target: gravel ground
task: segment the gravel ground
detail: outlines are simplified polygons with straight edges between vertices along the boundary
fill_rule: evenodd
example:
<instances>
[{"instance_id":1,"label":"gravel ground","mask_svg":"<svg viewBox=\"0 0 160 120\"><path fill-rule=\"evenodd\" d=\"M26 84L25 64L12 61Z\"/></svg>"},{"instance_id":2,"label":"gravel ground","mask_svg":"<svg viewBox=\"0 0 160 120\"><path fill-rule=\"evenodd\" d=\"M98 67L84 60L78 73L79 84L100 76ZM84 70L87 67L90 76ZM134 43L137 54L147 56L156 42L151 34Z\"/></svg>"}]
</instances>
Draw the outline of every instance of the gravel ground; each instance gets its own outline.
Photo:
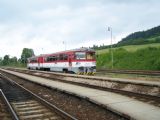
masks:
<instances>
[{"instance_id":1,"label":"gravel ground","mask_svg":"<svg viewBox=\"0 0 160 120\"><path fill-rule=\"evenodd\" d=\"M76 97L72 96L62 92L48 88L35 84L32 83L21 79L11 75L8 75L8 77L10 76L14 80L23 86L35 93L42 97L46 100L50 102L58 107L72 115L81 120L125 120L125 119L103 108L99 107L99 106L89 102L86 100Z\"/></svg>"},{"instance_id":2,"label":"gravel ground","mask_svg":"<svg viewBox=\"0 0 160 120\"><path fill-rule=\"evenodd\" d=\"M2 100L0 96L0 119L3 120L11 120L11 116L7 110L7 109Z\"/></svg>"},{"instance_id":3,"label":"gravel ground","mask_svg":"<svg viewBox=\"0 0 160 120\"><path fill-rule=\"evenodd\" d=\"M102 77L117 78L122 78L130 80L139 80L154 81L160 81L160 76L156 76L146 75L130 74L125 74L111 73L101 72L97 72L95 76L101 76L99 77L103 76Z\"/></svg>"},{"instance_id":4,"label":"gravel ground","mask_svg":"<svg viewBox=\"0 0 160 120\"><path fill-rule=\"evenodd\" d=\"M11 116L8 110L6 105L5 105L3 100L1 96L0 97L0 120L11 120ZM0 79L1 81L1 77Z\"/></svg>"}]
</instances>

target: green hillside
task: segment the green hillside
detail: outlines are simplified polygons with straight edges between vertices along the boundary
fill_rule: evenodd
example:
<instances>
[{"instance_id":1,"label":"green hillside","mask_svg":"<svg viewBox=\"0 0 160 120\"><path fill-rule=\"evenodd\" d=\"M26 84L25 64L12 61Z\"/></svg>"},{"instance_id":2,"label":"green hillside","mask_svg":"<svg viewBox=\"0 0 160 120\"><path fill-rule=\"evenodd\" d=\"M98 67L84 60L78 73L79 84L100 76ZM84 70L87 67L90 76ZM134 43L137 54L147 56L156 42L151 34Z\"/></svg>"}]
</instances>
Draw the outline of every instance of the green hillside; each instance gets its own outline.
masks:
<instances>
[{"instance_id":1,"label":"green hillside","mask_svg":"<svg viewBox=\"0 0 160 120\"><path fill-rule=\"evenodd\" d=\"M125 38L124 38L119 42L115 45L117 46L132 45L148 44L153 43L160 43L160 26L156 26L158 27L155 27L145 31L141 31L133 33L129 35Z\"/></svg>"},{"instance_id":2,"label":"green hillside","mask_svg":"<svg viewBox=\"0 0 160 120\"><path fill-rule=\"evenodd\" d=\"M111 51L113 51L113 56L114 60L113 65L114 66L113 69L126 69L143 70L160 70L160 43L155 43L157 44L138 45L132 45L115 48ZM105 50L100 50L96 51L97 53L97 68L102 68L111 69L112 64L111 61L111 53L110 49L103 49Z\"/></svg>"},{"instance_id":3,"label":"green hillside","mask_svg":"<svg viewBox=\"0 0 160 120\"><path fill-rule=\"evenodd\" d=\"M148 70L160 70L160 26L144 31L141 31L133 33L124 38L119 42L116 44L114 44L112 49L113 55L113 69L121 69ZM97 68L102 68L111 69L112 64L111 59L111 51L110 46L104 46L104 45L99 47L95 45L92 48L96 50L97 58Z\"/></svg>"}]
</instances>

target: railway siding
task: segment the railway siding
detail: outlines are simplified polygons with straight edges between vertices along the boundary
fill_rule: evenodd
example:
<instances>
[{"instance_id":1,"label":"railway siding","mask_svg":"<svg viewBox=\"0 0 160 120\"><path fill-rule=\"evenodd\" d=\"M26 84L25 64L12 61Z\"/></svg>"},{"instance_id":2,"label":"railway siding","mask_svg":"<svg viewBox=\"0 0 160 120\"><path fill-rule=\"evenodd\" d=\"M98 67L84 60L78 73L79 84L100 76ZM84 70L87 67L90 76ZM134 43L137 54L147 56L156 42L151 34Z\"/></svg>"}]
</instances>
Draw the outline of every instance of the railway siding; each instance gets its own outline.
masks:
<instances>
[{"instance_id":1,"label":"railway siding","mask_svg":"<svg viewBox=\"0 0 160 120\"><path fill-rule=\"evenodd\" d=\"M128 83L122 82L112 81L102 80L104 81L95 80L91 81L93 80L89 80L81 78L77 79L68 77L68 79L66 76L65 80L75 82L86 84L98 87L107 88L113 89L116 90L120 90L124 91L137 93L142 94L155 96L160 97L160 87L158 86L146 85L138 84Z\"/></svg>"},{"instance_id":2,"label":"railway siding","mask_svg":"<svg viewBox=\"0 0 160 120\"><path fill-rule=\"evenodd\" d=\"M155 71L149 70L114 70L102 69L98 69L97 72L100 73L112 73L125 74L132 74L145 75L158 76L160 76L160 71L157 71L153 70Z\"/></svg>"},{"instance_id":3,"label":"railway siding","mask_svg":"<svg viewBox=\"0 0 160 120\"><path fill-rule=\"evenodd\" d=\"M71 82L75 84L82 84L90 86L95 88L111 89L119 91L120 90L125 92L129 92L152 96L159 97L160 99L160 82L156 81L152 81L136 80L129 80L125 79L109 78L104 77L88 76L76 75L66 74L58 73L48 72L36 71L32 71L24 70L14 69L14 71L22 72L22 71L29 74L37 76L40 76L45 78L56 79L65 82Z\"/></svg>"}]
</instances>

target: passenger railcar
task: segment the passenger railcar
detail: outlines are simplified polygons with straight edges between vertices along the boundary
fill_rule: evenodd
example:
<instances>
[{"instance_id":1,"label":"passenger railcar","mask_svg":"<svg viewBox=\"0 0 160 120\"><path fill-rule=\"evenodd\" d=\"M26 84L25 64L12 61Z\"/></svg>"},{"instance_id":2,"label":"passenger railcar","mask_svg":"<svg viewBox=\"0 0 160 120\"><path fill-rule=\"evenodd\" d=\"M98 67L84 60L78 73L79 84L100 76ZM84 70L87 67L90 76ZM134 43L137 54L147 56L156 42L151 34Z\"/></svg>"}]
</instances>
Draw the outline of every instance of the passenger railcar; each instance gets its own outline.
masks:
<instances>
[{"instance_id":1,"label":"passenger railcar","mask_svg":"<svg viewBox=\"0 0 160 120\"><path fill-rule=\"evenodd\" d=\"M60 52L50 54L46 54L32 57L28 58L27 68L29 69L44 70L52 71L65 72L69 72L79 74L94 74L96 71L96 66L95 51L91 49L85 48L79 48L81 49L77 49Z\"/></svg>"}]
</instances>

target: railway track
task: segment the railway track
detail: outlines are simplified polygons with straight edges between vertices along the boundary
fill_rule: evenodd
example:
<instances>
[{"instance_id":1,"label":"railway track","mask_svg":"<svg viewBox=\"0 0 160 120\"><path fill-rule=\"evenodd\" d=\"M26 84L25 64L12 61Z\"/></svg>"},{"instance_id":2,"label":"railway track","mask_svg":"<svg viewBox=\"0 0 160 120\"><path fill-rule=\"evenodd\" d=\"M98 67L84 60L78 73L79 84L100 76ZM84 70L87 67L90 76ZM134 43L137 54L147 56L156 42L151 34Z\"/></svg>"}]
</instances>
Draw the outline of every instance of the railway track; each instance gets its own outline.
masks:
<instances>
[{"instance_id":1,"label":"railway track","mask_svg":"<svg viewBox=\"0 0 160 120\"><path fill-rule=\"evenodd\" d=\"M13 69L9 68L9 70L15 71L19 72L36 76L41 76L39 77L47 78L59 81L77 85L84 86L96 89L105 90L118 93L121 94L137 99L144 102L147 102L160 107L160 84L159 82L155 82L158 84L153 84L152 82L142 81L144 82L138 81L134 81L119 79L111 79L93 76L85 76L66 74L50 72L40 71L31 70Z\"/></svg>"},{"instance_id":2,"label":"railway track","mask_svg":"<svg viewBox=\"0 0 160 120\"><path fill-rule=\"evenodd\" d=\"M143 81L133 81L129 80L112 78L108 78L93 76L74 75L70 74L66 74L50 72L41 71L31 70L26 70L18 69L8 68L8 70L19 72L36 76L40 76L40 77L52 79L57 80L63 82L74 84L79 84L77 85L85 86L93 88L107 90L120 93L129 94L133 94L146 97L150 97L154 99L160 99L160 84L159 82Z\"/></svg>"},{"instance_id":3,"label":"railway track","mask_svg":"<svg viewBox=\"0 0 160 120\"><path fill-rule=\"evenodd\" d=\"M75 120L77 119L65 112L53 105L41 98L27 89L23 87L17 83L8 78L2 74L1 73L0 87L4 93L3 96L5 95L5 103L8 103L8 109L9 109L11 114L8 114L8 111L1 110L4 111L3 116L4 119L6 116L6 119L10 117L11 115L14 119L19 120L19 119L22 120L40 119L49 120L65 120L63 119L71 120ZM3 107L4 107L4 105L0 105Z\"/></svg>"},{"instance_id":4,"label":"railway track","mask_svg":"<svg viewBox=\"0 0 160 120\"><path fill-rule=\"evenodd\" d=\"M4 73L6 75L11 78L12 78L17 82L26 88L30 89L30 91L34 92L34 93L39 95L44 99L52 103L57 103L56 106L60 107L64 106L63 107L65 111L71 111L68 113L70 113L75 116L79 119L84 120L82 119L95 120L99 119L116 120L125 120L129 119L125 117L125 116L117 114L117 113L111 110L107 109L92 102L84 99L84 101L81 97L77 96L74 95L67 92L57 90L53 89L50 88L43 85L37 84L33 82L31 82L22 78L17 77L13 75ZM57 96L57 92L58 92L59 95L60 93L60 98L58 98L58 99L54 96ZM58 100L57 102L56 99ZM58 91L56 92L54 91ZM66 105L66 109L65 107ZM46 90L47 89L49 90Z\"/></svg>"},{"instance_id":5,"label":"railway track","mask_svg":"<svg viewBox=\"0 0 160 120\"><path fill-rule=\"evenodd\" d=\"M110 70L104 69L101 69L97 70L98 75L100 72L100 74L105 73L110 73L123 74L130 74L143 75L157 76L160 76L160 71L156 71L146 70Z\"/></svg>"},{"instance_id":6,"label":"railway track","mask_svg":"<svg viewBox=\"0 0 160 120\"><path fill-rule=\"evenodd\" d=\"M103 85L106 80L105 80L101 78L89 77L86 78L86 76L79 76L64 74L46 72L36 71L32 71L22 70L22 71L18 69L12 69L13 71L17 71L23 73L32 74L30 75L40 76L46 78L57 80L63 82L67 82L84 86L93 87L91 88L95 87L97 89L101 89L106 86ZM159 84L143 83L134 83L133 81L133 84L139 87L138 92L139 90L143 93L138 93L138 98L137 97L137 93L135 96L135 92L133 95L132 92L133 94L132 90L130 93L129 91L125 93L121 91L118 93L123 94L123 93L133 98L140 99L141 100L150 104L150 103L156 106L160 107L160 101L159 96L160 92L159 87L160 89ZM121 84L122 86L118 86L119 84L116 85L118 89L117 90L120 88L125 88L126 86L127 85L122 85L123 84L131 85L131 83L127 81L120 81L114 80L110 80L106 82L114 82L112 83L112 87L114 86L115 82L120 82ZM144 90L144 85L146 87L144 91L140 90L143 87ZM148 92L146 96L145 91L149 91ZM113 92L117 91L112 88ZM100 84L97 84L98 80L99 80ZM135 86L132 88L137 89ZM93 85L93 83L97 83L96 84ZM152 94L149 93L151 93L150 90L152 91ZM98 87L94 86L97 85ZM153 88L154 90L154 91L152 90ZM96 80L97 82L94 81ZM108 85L107 83L106 85ZM89 84L90 83L92 84ZM128 86L127 87L128 89Z\"/></svg>"}]
</instances>

